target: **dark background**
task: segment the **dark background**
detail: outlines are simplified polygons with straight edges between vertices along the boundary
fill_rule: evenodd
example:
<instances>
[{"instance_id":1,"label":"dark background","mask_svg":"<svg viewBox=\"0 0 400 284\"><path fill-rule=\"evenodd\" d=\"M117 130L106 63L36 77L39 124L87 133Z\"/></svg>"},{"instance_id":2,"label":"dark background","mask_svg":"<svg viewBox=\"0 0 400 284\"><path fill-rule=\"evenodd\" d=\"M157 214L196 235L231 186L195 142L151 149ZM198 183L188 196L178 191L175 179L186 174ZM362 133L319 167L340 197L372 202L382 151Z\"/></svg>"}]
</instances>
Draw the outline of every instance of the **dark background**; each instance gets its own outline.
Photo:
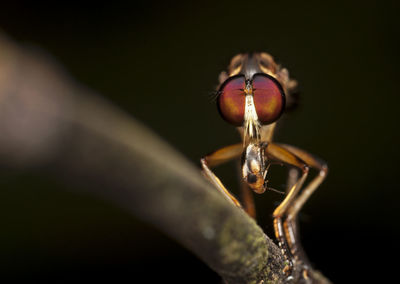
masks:
<instances>
[{"instance_id":1,"label":"dark background","mask_svg":"<svg viewBox=\"0 0 400 284\"><path fill-rule=\"evenodd\" d=\"M277 133L276 140L301 147L325 159L331 170L326 181L306 205L301 216L301 229L304 246L314 265L335 283L365 283L377 281L383 283L396 276L398 260L399 209L398 162L399 156L398 114L399 104L398 5L387 1L340 2L336 1L297 1L292 3L276 1L204 1L194 4L179 2L148 1L129 6L97 4L30 4L19 2L0 9L0 28L19 44L46 50L62 64L75 79L100 93L158 133L195 163L205 154L220 147L240 141L236 131L220 118L210 95L217 84L217 77L236 53L250 51L268 51L299 81L302 98L298 110L286 116ZM70 193L67 185L48 177L28 173L2 172L0 176L0 277L38 282L66 283L107 281L114 283L128 281L134 283L218 283L218 276L193 255L169 238L106 201ZM261 226L271 233L271 211L282 197L275 193L269 192L257 197ZM284 170L272 167L269 177L272 187L282 188ZM217 171L235 193L235 180L228 165Z\"/></svg>"}]
</instances>

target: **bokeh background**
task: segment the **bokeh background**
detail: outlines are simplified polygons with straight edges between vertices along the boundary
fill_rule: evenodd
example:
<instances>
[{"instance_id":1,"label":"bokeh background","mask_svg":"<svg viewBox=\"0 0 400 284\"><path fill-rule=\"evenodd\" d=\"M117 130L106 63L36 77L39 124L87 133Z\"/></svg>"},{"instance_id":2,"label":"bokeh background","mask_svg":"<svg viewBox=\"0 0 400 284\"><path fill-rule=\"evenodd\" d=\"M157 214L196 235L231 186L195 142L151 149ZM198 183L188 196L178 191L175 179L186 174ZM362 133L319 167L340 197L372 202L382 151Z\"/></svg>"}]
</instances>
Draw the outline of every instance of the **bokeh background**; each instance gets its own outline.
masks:
<instances>
[{"instance_id":1,"label":"bokeh background","mask_svg":"<svg viewBox=\"0 0 400 284\"><path fill-rule=\"evenodd\" d=\"M61 63L76 80L101 94L152 129L196 164L203 154L240 140L236 130L220 118L212 98L218 75L235 53L251 51L268 51L299 81L301 96L299 108L285 117L276 135L276 140L298 146L318 155L328 162L330 170L327 180L307 204L301 216L301 231L305 249L315 266L336 283L384 283L396 276L399 248L399 204L398 162L400 158L398 129L399 89L399 30L398 19L399 5L393 1L241 1L203 1L196 3L185 1L143 1L129 6L113 4L42 4L17 1L0 9L0 28L20 45L45 50ZM68 186L50 177L27 173L4 171L0 173L0 278L35 282L70 283L107 281L114 283L219 283L219 277L191 253L166 236L105 200L71 193ZM271 233L271 212L282 197L278 194L270 192L257 197L260 224L267 232ZM236 180L229 165L216 170L235 193ZM284 169L272 168L269 177L271 186L282 189Z\"/></svg>"}]
</instances>

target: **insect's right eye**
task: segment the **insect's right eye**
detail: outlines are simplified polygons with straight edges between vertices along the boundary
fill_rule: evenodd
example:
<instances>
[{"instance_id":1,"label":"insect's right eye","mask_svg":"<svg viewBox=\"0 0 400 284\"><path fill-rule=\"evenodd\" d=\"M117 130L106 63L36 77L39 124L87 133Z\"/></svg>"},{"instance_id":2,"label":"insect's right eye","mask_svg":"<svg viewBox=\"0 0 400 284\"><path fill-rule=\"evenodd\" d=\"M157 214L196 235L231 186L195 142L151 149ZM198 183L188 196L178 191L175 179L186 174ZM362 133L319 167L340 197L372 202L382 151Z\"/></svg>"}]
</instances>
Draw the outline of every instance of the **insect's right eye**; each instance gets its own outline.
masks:
<instances>
[{"instance_id":1,"label":"insect's right eye","mask_svg":"<svg viewBox=\"0 0 400 284\"><path fill-rule=\"evenodd\" d=\"M222 117L228 122L236 126L240 126L243 124L245 107L245 94L244 90L245 86L245 78L243 75L239 75L228 78L221 86L218 92L219 93L217 103L219 111Z\"/></svg>"}]
</instances>

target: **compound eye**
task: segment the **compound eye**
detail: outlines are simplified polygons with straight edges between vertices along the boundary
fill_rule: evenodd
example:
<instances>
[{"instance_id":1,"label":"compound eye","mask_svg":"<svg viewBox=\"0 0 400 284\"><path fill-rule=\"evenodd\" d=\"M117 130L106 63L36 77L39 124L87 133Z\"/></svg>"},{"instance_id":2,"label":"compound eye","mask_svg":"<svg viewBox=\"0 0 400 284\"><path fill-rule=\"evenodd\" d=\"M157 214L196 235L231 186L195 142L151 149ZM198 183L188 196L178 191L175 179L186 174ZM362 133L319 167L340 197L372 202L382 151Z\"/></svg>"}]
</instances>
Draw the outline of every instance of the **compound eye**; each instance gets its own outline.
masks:
<instances>
[{"instance_id":1,"label":"compound eye","mask_svg":"<svg viewBox=\"0 0 400 284\"><path fill-rule=\"evenodd\" d=\"M245 85L245 77L242 75L238 75L229 78L223 83L219 90L218 100L217 102L219 111L222 117L228 122L236 126L239 126L243 124L245 107L245 95L244 91Z\"/></svg>"},{"instance_id":2,"label":"compound eye","mask_svg":"<svg viewBox=\"0 0 400 284\"><path fill-rule=\"evenodd\" d=\"M285 95L283 90L279 82L274 78L265 74L257 74L253 76L253 87L254 101L257 114L259 121L263 124L269 124L275 121L279 118L283 111L285 106Z\"/></svg>"}]
</instances>

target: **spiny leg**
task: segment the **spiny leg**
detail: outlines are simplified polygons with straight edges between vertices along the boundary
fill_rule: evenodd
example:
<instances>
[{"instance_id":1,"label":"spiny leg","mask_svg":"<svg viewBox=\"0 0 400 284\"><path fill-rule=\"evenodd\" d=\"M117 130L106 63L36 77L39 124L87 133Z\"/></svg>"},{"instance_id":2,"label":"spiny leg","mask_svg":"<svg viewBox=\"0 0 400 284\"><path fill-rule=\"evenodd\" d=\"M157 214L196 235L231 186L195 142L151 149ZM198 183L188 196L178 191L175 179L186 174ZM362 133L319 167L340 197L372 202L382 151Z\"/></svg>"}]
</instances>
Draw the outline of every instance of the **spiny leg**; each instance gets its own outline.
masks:
<instances>
[{"instance_id":1,"label":"spiny leg","mask_svg":"<svg viewBox=\"0 0 400 284\"><path fill-rule=\"evenodd\" d=\"M239 207L242 208L240 203L226 188L217 176L212 172L210 168L221 164L229 161L240 156L243 150L243 144L241 143L236 144L224 147L206 156L201 159L201 163L203 170L204 175L208 178L223 195L225 197Z\"/></svg>"},{"instance_id":2,"label":"spiny leg","mask_svg":"<svg viewBox=\"0 0 400 284\"><path fill-rule=\"evenodd\" d=\"M280 204L274 212L274 221L276 233L280 238L280 240L284 240L285 244L291 251L285 255L293 256L291 266L287 271L290 272L296 269L296 275L301 275L302 279L308 282L313 280L309 270L309 263L300 243L297 228L297 214L310 196L323 181L328 171L326 163L313 156L305 151L289 145L279 144L280 145L271 144L266 147L266 153L274 159L301 169L303 174L294 184L289 191L287 196L284 201ZM319 169L319 174L299 193L300 188L304 181L305 171L293 162L297 160L293 156L302 162L308 173L308 167ZM296 175L292 170L288 183L293 183Z\"/></svg>"},{"instance_id":3,"label":"spiny leg","mask_svg":"<svg viewBox=\"0 0 400 284\"><path fill-rule=\"evenodd\" d=\"M307 177L309 169L305 162L286 149L276 144L270 143L265 146L265 153L270 160L286 164L300 169L302 173L300 178L296 181L289 191L285 198L273 212L275 235L284 254L287 258L289 262L288 270L289 274L293 267L292 261L295 260L295 255L293 255L291 249L292 245L290 242L292 238L288 237L288 232L284 225L284 221L287 215L287 212L296 198L298 193Z\"/></svg>"},{"instance_id":4,"label":"spiny leg","mask_svg":"<svg viewBox=\"0 0 400 284\"><path fill-rule=\"evenodd\" d=\"M302 191L300 195L294 200L292 204L287 211L287 216L284 225L288 234L287 238L290 238L289 244L291 245L291 250L293 255L301 256L304 262L307 262L306 257L300 244L297 228L296 229L297 221L297 216L302 207L312 194L324 180L328 172L328 168L325 162L317 158L310 154L305 151L293 146L284 144L280 144L280 146L288 150L304 161L308 165L313 168L319 171L318 175L310 182L307 185Z\"/></svg>"}]
</instances>

